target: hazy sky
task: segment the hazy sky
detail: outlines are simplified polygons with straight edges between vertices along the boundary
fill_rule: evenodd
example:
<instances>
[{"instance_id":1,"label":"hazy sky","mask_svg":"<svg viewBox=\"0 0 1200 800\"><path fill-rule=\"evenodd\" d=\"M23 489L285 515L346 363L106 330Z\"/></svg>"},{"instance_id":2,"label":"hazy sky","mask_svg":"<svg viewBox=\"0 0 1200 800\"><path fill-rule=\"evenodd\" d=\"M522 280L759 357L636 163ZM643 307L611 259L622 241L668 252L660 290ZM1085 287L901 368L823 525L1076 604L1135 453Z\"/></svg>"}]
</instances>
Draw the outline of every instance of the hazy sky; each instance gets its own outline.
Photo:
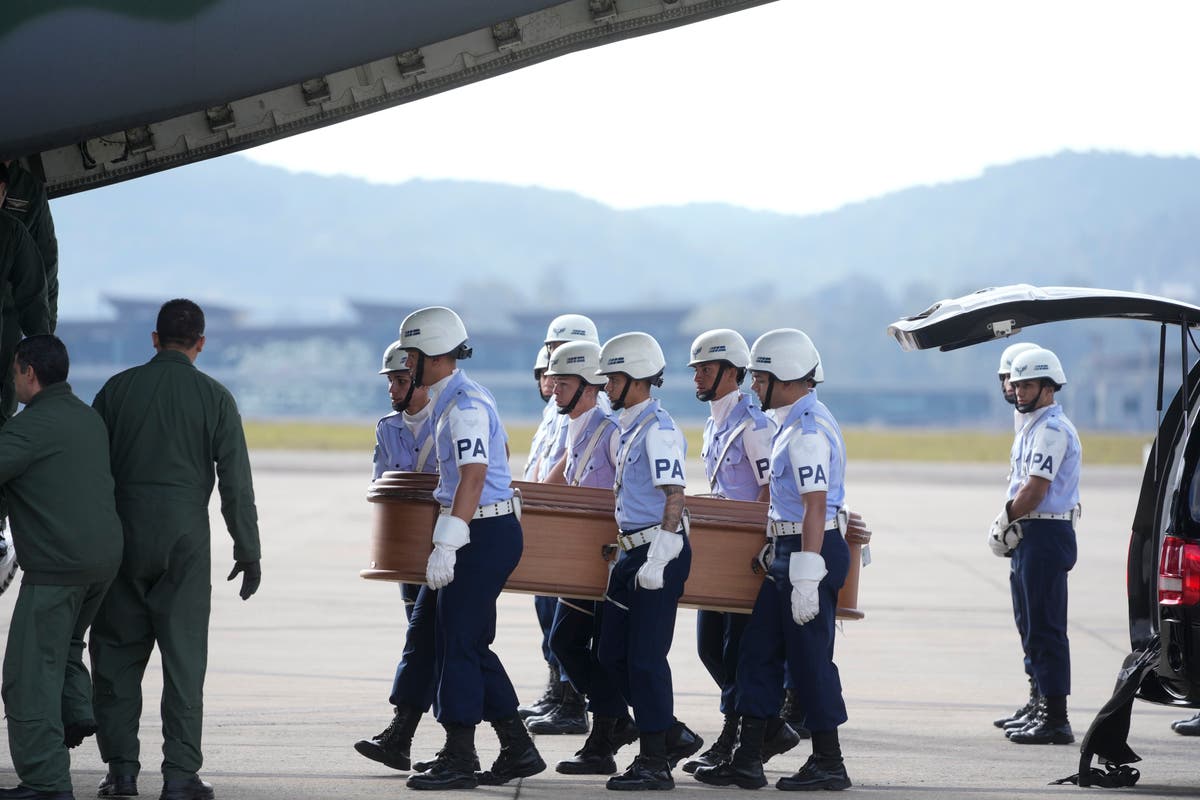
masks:
<instances>
[{"instance_id":1,"label":"hazy sky","mask_svg":"<svg viewBox=\"0 0 1200 800\"><path fill-rule=\"evenodd\" d=\"M797 214L825 210L910 186L969 178L991 165L1072 149L1180 155L1200 155L1200 109L1194 85L1200 70L1200 2L1018 1L1013 2L857 0L780 0L765 6L569 56L396 108L248 151L258 161L327 174L348 174L383 183L448 177L567 189L620 208L712 200Z\"/></svg>"}]
</instances>

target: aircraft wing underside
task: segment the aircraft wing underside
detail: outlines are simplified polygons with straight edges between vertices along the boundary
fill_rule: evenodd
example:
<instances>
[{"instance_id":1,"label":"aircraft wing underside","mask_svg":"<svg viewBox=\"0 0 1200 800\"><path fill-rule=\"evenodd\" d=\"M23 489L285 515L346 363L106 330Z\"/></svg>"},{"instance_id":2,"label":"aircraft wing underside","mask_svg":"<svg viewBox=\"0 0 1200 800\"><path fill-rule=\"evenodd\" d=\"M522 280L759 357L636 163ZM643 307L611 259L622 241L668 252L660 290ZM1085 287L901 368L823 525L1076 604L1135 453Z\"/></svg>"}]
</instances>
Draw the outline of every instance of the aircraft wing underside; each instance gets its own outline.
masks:
<instances>
[{"instance_id":1,"label":"aircraft wing underside","mask_svg":"<svg viewBox=\"0 0 1200 800\"><path fill-rule=\"evenodd\" d=\"M9 0L0 7L0 73L9 76L0 121L0 159L22 157L45 176L50 197L73 193L247 148L407 102L576 51L771 2L764 0L409 0L59 0Z\"/></svg>"}]
</instances>

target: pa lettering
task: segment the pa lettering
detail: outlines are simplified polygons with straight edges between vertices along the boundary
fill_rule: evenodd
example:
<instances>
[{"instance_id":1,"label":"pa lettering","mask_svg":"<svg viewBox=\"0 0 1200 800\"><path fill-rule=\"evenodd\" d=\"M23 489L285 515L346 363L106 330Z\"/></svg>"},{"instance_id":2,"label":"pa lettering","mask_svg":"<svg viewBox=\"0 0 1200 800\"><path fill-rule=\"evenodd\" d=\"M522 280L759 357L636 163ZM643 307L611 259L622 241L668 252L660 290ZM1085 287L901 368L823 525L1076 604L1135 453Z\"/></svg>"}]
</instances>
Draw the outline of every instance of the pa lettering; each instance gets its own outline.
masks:
<instances>
[{"instance_id":1,"label":"pa lettering","mask_svg":"<svg viewBox=\"0 0 1200 800\"><path fill-rule=\"evenodd\" d=\"M684 475L682 467L678 460L666 459L656 459L654 465L656 479L661 479L665 473L672 478L684 479Z\"/></svg>"},{"instance_id":2,"label":"pa lettering","mask_svg":"<svg viewBox=\"0 0 1200 800\"><path fill-rule=\"evenodd\" d=\"M798 468L798 478L800 487L805 487L810 480L814 485L821 484L827 484L827 479L823 465L810 466L806 465Z\"/></svg>"},{"instance_id":3,"label":"pa lettering","mask_svg":"<svg viewBox=\"0 0 1200 800\"><path fill-rule=\"evenodd\" d=\"M466 456L475 457L486 457L486 451L482 439L477 438L473 439L469 438L455 440L459 461Z\"/></svg>"},{"instance_id":4,"label":"pa lettering","mask_svg":"<svg viewBox=\"0 0 1200 800\"><path fill-rule=\"evenodd\" d=\"M1054 471L1053 456L1049 455L1044 455L1040 453L1033 454L1034 469L1053 474Z\"/></svg>"},{"instance_id":5,"label":"pa lettering","mask_svg":"<svg viewBox=\"0 0 1200 800\"><path fill-rule=\"evenodd\" d=\"M755 462L755 467L757 471L759 479L764 478L767 474L770 466L769 459L765 458L759 459Z\"/></svg>"}]
</instances>

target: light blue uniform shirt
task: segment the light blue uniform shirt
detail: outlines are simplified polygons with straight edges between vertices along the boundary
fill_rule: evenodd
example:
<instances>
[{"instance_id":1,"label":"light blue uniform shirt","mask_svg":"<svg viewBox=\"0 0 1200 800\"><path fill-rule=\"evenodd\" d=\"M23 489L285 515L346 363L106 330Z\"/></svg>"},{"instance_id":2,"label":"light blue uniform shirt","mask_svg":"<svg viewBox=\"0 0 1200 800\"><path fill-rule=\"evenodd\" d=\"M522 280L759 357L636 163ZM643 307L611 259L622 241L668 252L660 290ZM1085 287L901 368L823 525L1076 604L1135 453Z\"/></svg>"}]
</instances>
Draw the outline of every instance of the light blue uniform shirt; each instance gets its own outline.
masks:
<instances>
[{"instance_id":1,"label":"light blue uniform shirt","mask_svg":"<svg viewBox=\"0 0 1200 800\"><path fill-rule=\"evenodd\" d=\"M418 471L418 455L432 435L431 417L418 426L416 436L406 423L402 412L394 412L378 420L376 432L377 441L374 454L374 466L373 479L378 479L384 471L400 470L409 471L437 472L437 462L431 450L423 465Z\"/></svg>"},{"instance_id":2,"label":"light blue uniform shirt","mask_svg":"<svg viewBox=\"0 0 1200 800\"><path fill-rule=\"evenodd\" d=\"M815 391L811 391L792 405L782 420L772 442L769 519L773 521L803 522L804 516L803 495L813 491L826 492L826 530L830 527L844 501L845 446L838 424L829 411L817 398Z\"/></svg>"},{"instance_id":3,"label":"light blue uniform shirt","mask_svg":"<svg viewBox=\"0 0 1200 800\"><path fill-rule=\"evenodd\" d=\"M433 498L442 506L451 506L459 481L459 466L480 463L487 465L486 477L479 504L486 505L509 499L513 496L506 446L507 436L499 418L494 399L489 391L469 378L459 369L430 388L434 397L433 419L435 426L435 442L439 479Z\"/></svg>"},{"instance_id":4,"label":"light blue uniform shirt","mask_svg":"<svg viewBox=\"0 0 1200 800\"><path fill-rule=\"evenodd\" d=\"M557 406L553 397L543 407L542 417L531 442L529 454L522 476L523 481L537 482L540 469L540 458L545 450L546 438L558 423Z\"/></svg>"},{"instance_id":5,"label":"light blue uniform shirt","mask_svg":"<svg viewBox=\"0 0 1200 800\"><path fill-rule=\"evenodd\" d=\"M616 498L615 515L618 526L622 531L632 531L660 524L665 506L665 495L660 487L668 485L685 486L684 462L686 454L686 441L668 413L662 409L657 398L648 399L628 426L622 429L616 437L616 456L614 460L617 472L614 487Z\"/></svg>"},{"instance_id":6,"label":"light blue uniform shirt","mask_svg":"<svg viewBox=\"0 0 1200 800\"><path fill-rule=\"evenodd\" d=\"M713 416L708 417L704 429L701 456L713 493L729 499L754 501L758 498L760 487L768 483L770 474L770 456L772 424L758 407L752 404L748 395L737 391L736 403L719 425Z\"/></svg>"},{"instance_id":7,"label":"light blue uniform shirt","mask_svg":"<svg viewBox=\"0 0 1200 800\"><path fill-rule=\"evenodd\" d=\"M1058 404L1054 404L1027 414L1025 425L1019 437L1019 456L1016 475L1010 487L1008 499L1012 499L1028 477L1038 477L1051 481L1044 500L1035 508L1035 513L1067 513L1079 504L1079 478L1081 466L1082 449L1077 432Z\"/></svg>"},{"instance_id":8,"label":"light blue uniform shirt","mask_svg":"<svg viewBox=\"0 0 1200 800\"><path fill-rule=\"evenodd\" d=\"M610 413L606 413L597 405L576 421L579 432L571 438L566 450L565 479L569 485L574 485L608 489L613 488L615 472L609 446L610 439L617 428L616 418ZM594 438L595 444L585 464L580 462Z\"/></svg>"},{"instance_id":9,"label":"light blue uniform shirt","mask_svg":"<svg viewBox=\"0 0 1200 800\"><path fill-rule=\"evenodd\" d=\"M557 407L555 403L555 415L552 426L549 430L544 440L543 454L537 468L536 481L544 482L555 466L565 455L567 447L569 416L557 413ZM553 398L550 404L554 404Z\"/></svg>"}]
</instances>

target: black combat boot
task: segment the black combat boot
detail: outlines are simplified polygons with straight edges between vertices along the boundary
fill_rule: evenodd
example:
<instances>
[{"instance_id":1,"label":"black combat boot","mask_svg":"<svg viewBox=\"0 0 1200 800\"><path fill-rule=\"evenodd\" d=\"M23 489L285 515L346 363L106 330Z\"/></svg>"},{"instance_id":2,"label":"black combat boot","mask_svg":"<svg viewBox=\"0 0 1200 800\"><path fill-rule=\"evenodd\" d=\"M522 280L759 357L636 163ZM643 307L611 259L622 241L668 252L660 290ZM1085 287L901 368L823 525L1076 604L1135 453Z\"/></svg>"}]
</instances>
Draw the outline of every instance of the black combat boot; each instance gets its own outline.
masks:
<instances>
[{"instance_id":1,"label":"black combat boot","mask_svg":"<svg viewBox=\"0 0 1200 800\"><path fill-rule=\"evenodd\" d=\"M1075 739L1067 717L1066 695L1044 697L1044 711L1035 724L1014 731L1008 737L1010 741L1020 744L1072 744Z\"/></svg>"},{"instance_id":2,"label":"black combat boot","mask_svg":"<svg viewBox=\"0 0 1200 800\"><path fill-rule=\"evenodd\" d=\"M1029 696L1027 702L1011 714L997 719L992 722L997 728L1006 729L1012 724L1020 720L1027 722L1029 717L1035 712L1038 706L1039 696L1036 686L1032 678L1029 678Z\"/></svg>"},{"instance_id":3,"label":"black combat boot","mask_svg":"<svg viewBox=\"0 0 1200 800\"><path fill-rule=\"evenodd\" d=\"M1017 731L1036 726L1046 714L1046 698L1042 696L1038 696L1035 704L1025 716L1015 718L1011 721L1005 724L1004 729L1005 736L1011 738L1011 735Z\"/></svg>"},{"instance_id":4,"label":"black combat boot","mask_svg":"<svg viewBox=\"0 0 1200 800\"><path fill-rule=\"evenodd\" d=\"M674 788L674 783L671 773L671 766L668 758L667 731L661 731L656 733L641 733L640 738L640 753L623 773L609 778L606 784L606 789L626 791L657 790L670 790Z\"/></svg>"},{"instance_id":5,"label":"black combat boot","mask_svg":"<svg viewBox=\"0 0 1200 800\"><path fill-rule=\"evenodd\" d=\"M778 717L766 718L762 757L763 764L767 762L773 757L789 751L798 745L802 738L807 738L809 734L804 728L805 737L801 737L791 724Z\"/></svg>"},{"instance_id":6,"label":"black combat boot","mask_svg":"<svg viewBox=\"0 0 1200 800\"><path fill-rule=\"evenodd\" d=\"M694 774L695 779L707 784L721 786L735 785L744 789L760 789L768 783L763 771L763 747L765 730L768 720L762 718L742 717L736 746L730 759L714 766L699 767Z\"/></svg>"},{"instance_id":7,"label":"black combat boot","mask_svg":"<svg viewBox=\"0 0 1200 800\"><path fill-rule=\"evenodd\" d=\"M1189 736L1200 736L1200 712L1192 717L1185 719L1172 722L1171 729L1180 735Z\"/></svg>"},{"instance_id":8,"label":"black combat boot","mask_svg":"<svg viewBox=\"0 0 1200 800\"><path fill-rule=\"evenodd\" d=\"M411 744L422 713L411 707L402 705L396 707L393 719L384 731L371 739L360 740L354 744L354 749L363 756L397 770L406 771L411 767L410 754Z\"/></svg>"},{"instance_id":9,"label":"black combat boot","mask_svg":"<svg viewBox=\"0 0 1200 800\"><path fill-rule=\"evenodd\" d=\"M577 692L568 681L562 684L561 702L546 714L539 716L526 718L526 726L530 733L541 735L573 735L588 733L588 723L584 697Z\"/></svg>"},{"instance_id":10,"label":"black combat boot","mask_svg":"<svg viewBox=\"0 0 1200 800\"><path fill-rule=\"evenodd\" d=\"M545 690L542 696L532 704L518 707L518 715L523 719L547 714L562 701L564 683L561 678L560 670L555 665L549 665L549 679Z\"/></svg>"},{"instance_id":11,"label":"black combat boot","mask_svg":"<svg viewBox=\"0 0 1200 800\"><path fill-rule=\"evenodd\" d=\"M406 784L408 788L419 790L469 789L477 788L478 780L473 766L477 761L474 745L475 726L443 723L446 733L446 742L428 771L414 774L408 778Z\"/></svg>"},{"instance_id":12,"label":"black combat boot","mask_svg":"<svg viewBox=\"0 0 1200 800\"><path fill-rule=\"evenodd\" d=\"M115 775L109 771L100 783L97 790L97 797L132 797L138 795L136 776L130 775Z\"/></svg>"},{"instance_id":13,"label":"black combat boot","mask_svg":"<svg viewBox=\"0 0 1200 800\"><path fill-rule=\"evenodd\" d=\"M700 750L704 742L702 738L683 723L676 719L665 733L667 754L670 767L674 768L680 761L691 756ZM643 733L642 738L643 744L645 740Z\"/></svg>"},{"instance_id":14,"label":"black combat boot","mask_svg":"<svg viewBox=\"0 0 1200 800\"><path fill-rule=\"evenodd\" d=\"M737 740L739 719L737 715L725 714L722 730L710 748L696 758L688 761L681 767L685 773L694 773L698 767L711 767L729 761Z\"/></svg>"},{"instance_id":15,"label":"black combat boot","mask_svg":"<svg viewBox=\"0 0 1200 800\"><path fill-rule=\"evenodd\" d=\"M809 739L811 735L810 731L805 727L803 711L798 706L795 689L785 689L784 700L779 716L797 735L801 739ZM764 763L769 760L771 756L764 753ZM768 736L766 750L770 750L769 742L770 736Z\"/></svg>"},{"instance_id":16,"label":"black combat boot","mask_svg":"<svg viewBox=\"0 0 1200 800\"><path fill-rule=\"evenodd\" d=\"M831 731L812 731L813 754L796 774L778 779L776 789L787 791L844 790L852 785L845 768L841 753L837 730Z\"/></svg>"},{"instance_id":17,"label":"black combat boot","mask_svg":"<svg viewBox=\"0 0 1200 800\"><path fill-rule=\"evenodd\" d=\"M505 720L491 722L500 742L501 749L490 770L479 773L478 784L491 786L502 785L515 778L524 778L540 773L546 769L546 765L536 748L520 717L515 715Z\"/></svg>"},{"instance_id":18,"label":"black combat boot","mask_svg":"<svg viewBox=\"0 0 1200 800\"><path fill-rule=\"evenodd\" d=\"M615 754L620 746L617 739L618 718L593 715L591 728L591 732L585 741L583 747L571 758L556 763L556 771L563 774L592 774L611 775L616 772Z\"/></svg>"}]
</instances>

